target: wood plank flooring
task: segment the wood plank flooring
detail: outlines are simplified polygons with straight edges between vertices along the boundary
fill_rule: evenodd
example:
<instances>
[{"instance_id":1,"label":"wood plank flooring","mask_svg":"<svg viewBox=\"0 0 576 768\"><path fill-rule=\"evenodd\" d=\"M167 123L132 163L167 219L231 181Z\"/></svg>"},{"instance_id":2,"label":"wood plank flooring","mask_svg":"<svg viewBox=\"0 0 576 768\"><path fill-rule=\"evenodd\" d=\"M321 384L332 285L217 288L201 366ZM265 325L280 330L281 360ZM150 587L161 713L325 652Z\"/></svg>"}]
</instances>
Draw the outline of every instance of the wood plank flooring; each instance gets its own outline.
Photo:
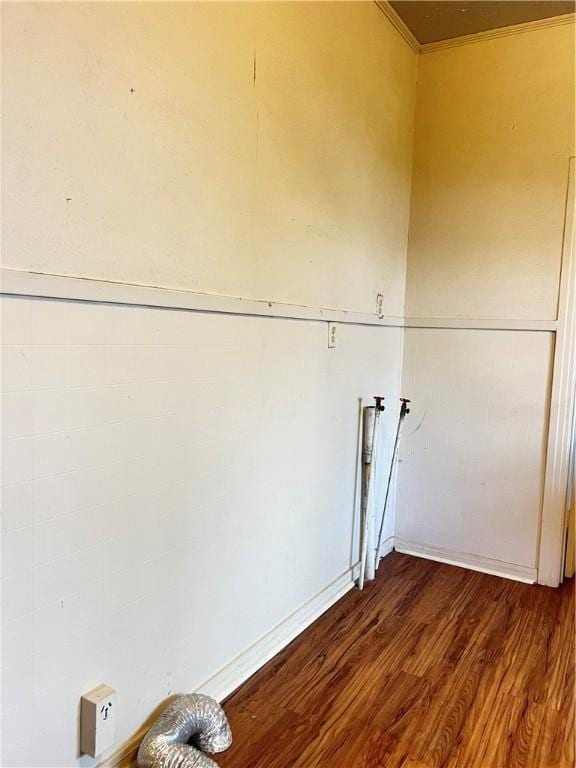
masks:
<instances>
[{"instance_id":1,"label":"wood plank flooring","mask_svg":"<svg viewBox=\"0 0 576 768\"><path fill-rule=\"evenodd\" d=\"M557 590L523 584L395 553L382 561L377 581L367 585L365 592L352 591L230 697L224 705L235 736L231 750L217 757L220 768L574 768L574 580Z\"/></svg>"}]
</instances>

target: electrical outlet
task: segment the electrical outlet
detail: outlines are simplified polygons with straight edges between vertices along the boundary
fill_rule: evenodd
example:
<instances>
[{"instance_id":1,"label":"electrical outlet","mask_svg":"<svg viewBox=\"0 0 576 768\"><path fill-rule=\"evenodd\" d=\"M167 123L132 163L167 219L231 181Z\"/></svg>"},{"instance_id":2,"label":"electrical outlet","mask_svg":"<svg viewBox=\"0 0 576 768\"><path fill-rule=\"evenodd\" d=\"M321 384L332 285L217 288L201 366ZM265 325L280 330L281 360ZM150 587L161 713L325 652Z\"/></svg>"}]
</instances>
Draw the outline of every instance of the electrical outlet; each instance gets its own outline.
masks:
<instances>
[{"instance_id":1,"label":"electrical outlet","mask_svg":"<svg viewBox=\"0 0 576 768\"><path fill-rule=\"evenodd\" d=\"M106 684L101 684L81 697L80 748L82 753L95 757L114 745L115 739L116 715L116 691Z\"/></svg>"},{"instance_id":2,"label":"electrical outlet","mask_svg":"<svg viewBox=\"0 0 576 768\"><path fill-rule=\"evenodd\" d=\"M381 318L383 317L384 305L384 297L382 293L378 293L377 295L376 304L376 312L378 317Z\"/></svg>"},{"instance_id":3,"label":"electrical outlet","mask_svg":"<svg viewBox=\"0 0 576 768\"><path fill-rule=\"evenodd\" d=\"M328 348L336 348L337 328L337 324L329 321L328 326Z\"/></svg>"}]
</instances>

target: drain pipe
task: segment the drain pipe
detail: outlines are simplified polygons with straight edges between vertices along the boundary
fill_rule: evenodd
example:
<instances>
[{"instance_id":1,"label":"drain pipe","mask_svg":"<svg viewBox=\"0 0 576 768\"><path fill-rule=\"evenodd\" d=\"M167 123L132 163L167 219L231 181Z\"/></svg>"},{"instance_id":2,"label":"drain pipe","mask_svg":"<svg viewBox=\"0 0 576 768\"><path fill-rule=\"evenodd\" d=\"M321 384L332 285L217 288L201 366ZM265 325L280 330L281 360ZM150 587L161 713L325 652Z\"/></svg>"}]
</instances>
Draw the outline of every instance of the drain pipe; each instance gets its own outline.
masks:
<instances>
[{"instance_id":1,"label":"drain pipe","mask_svg":"<svg viewBox=\"0 0 576 768\"><path fill-rule=\"evenodd\" d=\"M411 400L404 398L400 398L401 406L397 427L393 451L391 459L383 509L380 524L378 540L375 552L374 563L374 570L377 570L381 556L382 539L391 483L392 478L397 456L400 436L403 422L405 418L410 412L409 404Z\"/></svg>"},{"instance_id":2,"label":"drain pipe","mask_svg":"<svg viewBox=\"0 0 576 768\"><path fill-rule=\"evenodd\" d=\"M217 753L225 750L232 744L232 736L229 724L223 709L216 701L205 695L199 694L188 694L180 697L166 708L144 738L140 746L137 757L138 768L218 768L217 764L204 753Z\"/></svg>"},{"instance_id":3,"label":"drain pipe","mask_svg":"<svg viewBox=\"0 0 576 768\"><path fill-rule=\"evenodd\" d=\"M381 413L385 408L383 404L384 398L380 396L375 396L375 405L363 407L362 412L363 418L362 441L362 483L361 506L362 535L361 540L360 573L358 583L359 590L363 590L365 579L372 580L375 575L371 556L374 534L373 526L374 520L372 499L373 495L373 479L379 418Z\"/></svg>"}]
</instances>

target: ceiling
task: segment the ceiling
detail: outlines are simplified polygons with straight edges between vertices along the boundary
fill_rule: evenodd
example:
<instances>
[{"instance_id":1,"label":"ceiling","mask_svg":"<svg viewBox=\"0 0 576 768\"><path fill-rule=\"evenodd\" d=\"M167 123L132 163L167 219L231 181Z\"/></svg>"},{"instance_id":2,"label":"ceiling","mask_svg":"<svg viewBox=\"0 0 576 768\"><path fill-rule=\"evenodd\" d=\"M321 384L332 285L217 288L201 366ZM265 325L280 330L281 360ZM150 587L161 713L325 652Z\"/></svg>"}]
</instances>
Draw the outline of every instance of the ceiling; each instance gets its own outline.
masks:
<instances>
[{"instance_id":1,"label":"ceiling","mask_svg":"<svg viewBox=\"0 0 576 768\"><path fill-rule=\"evenodd\" d=\"M455 0L391 0L390 4L406 25L420 44L430 43L508 26L575 12L576 0L470 0L466 2Z\"/></svg>"}]
</instances>

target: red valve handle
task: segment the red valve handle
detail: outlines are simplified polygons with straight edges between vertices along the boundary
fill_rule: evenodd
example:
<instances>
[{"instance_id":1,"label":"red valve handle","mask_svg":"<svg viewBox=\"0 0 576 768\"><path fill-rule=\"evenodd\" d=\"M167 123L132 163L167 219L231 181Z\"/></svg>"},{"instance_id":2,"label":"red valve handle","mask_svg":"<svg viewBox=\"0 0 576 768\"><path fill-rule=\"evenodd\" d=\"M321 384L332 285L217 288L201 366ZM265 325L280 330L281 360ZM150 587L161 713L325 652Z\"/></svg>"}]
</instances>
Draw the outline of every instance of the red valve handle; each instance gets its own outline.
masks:
<instances>
[{"instance_id":1,"label":"red valve handle","mask_svg":"<svg viewBox=\"0 0 576 768\"><path fill-rule=\"evenodd\" d=\"M383 402L385 398L382 396L374 396L374 398L376 402L375 407L377 411L384 411L385 409Z\"/></svg>"}]
</instances>

